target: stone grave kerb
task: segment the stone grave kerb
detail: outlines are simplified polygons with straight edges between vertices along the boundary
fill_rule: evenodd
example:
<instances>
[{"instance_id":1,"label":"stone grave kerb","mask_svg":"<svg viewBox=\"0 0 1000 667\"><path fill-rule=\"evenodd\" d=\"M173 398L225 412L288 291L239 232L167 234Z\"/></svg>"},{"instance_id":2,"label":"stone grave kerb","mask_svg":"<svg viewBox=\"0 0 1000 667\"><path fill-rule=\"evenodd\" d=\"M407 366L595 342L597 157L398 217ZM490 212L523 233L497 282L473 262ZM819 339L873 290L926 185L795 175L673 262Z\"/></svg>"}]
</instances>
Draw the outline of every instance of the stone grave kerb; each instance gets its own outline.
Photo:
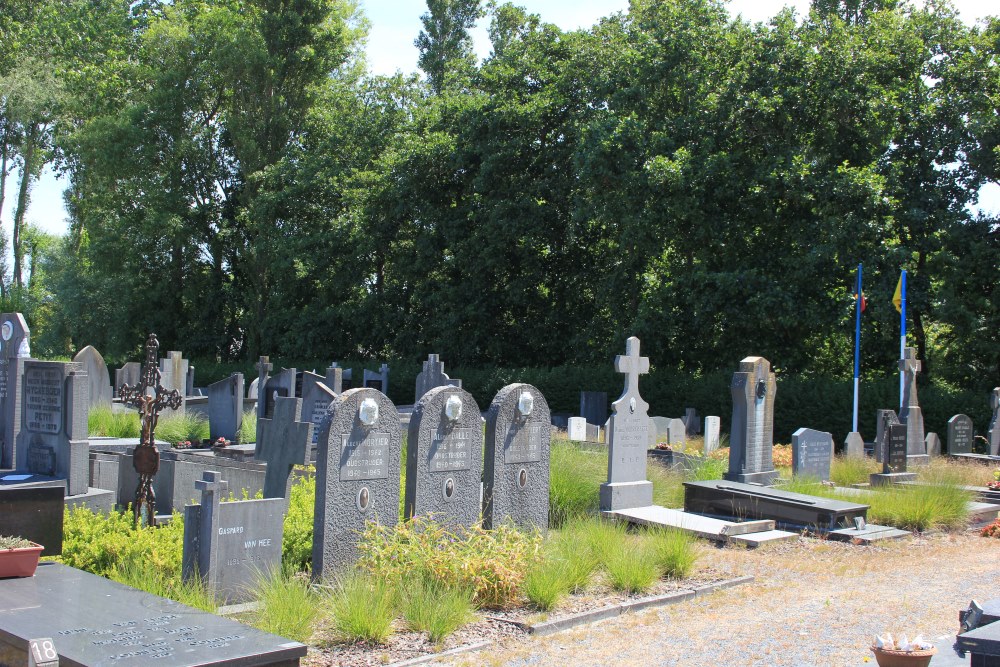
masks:
<instances>
[{"instance_id":1,"label":"stone grave kerb","mask_svg":"<svg viewBox=\"0 0 1000 667\"><path fill-rule=\"evenodd\" d=\"M256 448L255 458L267 463L263 492L264 498L288 498L291 484L291 475L294 465L302 465L307 463L313 425L309 422L299 421L301 417L302 399L278 396L275 402L274 415L270 418L259 419L261 436Z\"/></svg>"},{"instance_id":2,"label":"stone grave kerb","mask_svg":"<svg viewBox=\"0 0 1000 667\"><path fill-rule=\"evenodd\" d=\"M615 370L626 375L623 394L612 405L612 414L609 420L608 433L609 452L608 465L608 481L600 487L600 505L602 512L652 505L652 485L646 478L646 466L649 428L648 405L641 397L638 390L639 376L649 372L650 365L648 357L640 357L640 340L633 336L626 341L626 354L615 356Z\"/></svg>"},{"instance_id":3,"label":"stone grave kerb","mask_svg":"<svg viewBox=\"0 0 1000 667\"><path fill-rule=\"evenodd\" d=\"M22 413L20 383L25 358L30 358L29 329L22 313L3 313L0 317L0 468L14 468L23 464L16 460L16 439L19 432Z\"/></svg>"},{"instance_id":4,"label":"stone grave kerb","mask_svg":"<svg viewBox=\"0 0 1000 667\"><path fill-rule=\"evenodd\" d=\"M404 505L404 517L408 519L416 515L431 514L440 522L471 527L481 520L480 490L483 468L483 453L484 439L483 420L478 404L469 392L455 386L440 386L428 391L414 407L408 428Z\"/></svg>"},{"instance_id":5,"label":"stone grave kerb","mask_svg":"<svg viewBox=\"0 0 1000 667\"><path fill-rule=\"evenodd\" d=\"M182 570L190 573L195 566L198 573L211 589L215 589L216 582L208 581L211 575L218 572L218 542L214 538L219 529L219 509L223 497L228 491L228 482L222 479L222 473L217 471L204 471L201 480L195 480L195 489L201 492L200 512L200 520L198 527L197 541L199 546L210 545L212 547L197 549L198 558L196 563L192 562L182 564Z\"/></svg>"},{"instance_id":6,"label":"stone grave kerb","mask_svg":"<svg viewBox=\"0 0 1000 667\"><path fill-rule=\"evenodd\" d=\"M766 358L750 356L741 360L738 371L733 375L731 386L733 406L730 440L729 471L723 475L725 480L745 483L771 484L779 475L773 466L773 418L776 389L776 379Z\"/></svg>"}]
</instances>

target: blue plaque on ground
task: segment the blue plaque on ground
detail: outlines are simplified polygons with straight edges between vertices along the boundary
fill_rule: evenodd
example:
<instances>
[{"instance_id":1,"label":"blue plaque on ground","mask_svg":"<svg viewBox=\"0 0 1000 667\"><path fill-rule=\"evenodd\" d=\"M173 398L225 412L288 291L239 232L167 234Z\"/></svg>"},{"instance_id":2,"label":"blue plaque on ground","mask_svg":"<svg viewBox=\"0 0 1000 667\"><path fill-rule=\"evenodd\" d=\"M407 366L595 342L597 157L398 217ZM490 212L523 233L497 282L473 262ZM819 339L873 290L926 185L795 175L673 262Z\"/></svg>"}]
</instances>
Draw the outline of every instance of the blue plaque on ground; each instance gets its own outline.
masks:
<instances>
[{"instance_id":1,"label":"blue plaque on ground","mask_svg":"<svg viewBox=\"0 0 1000 667\"><path fill-rule=\"evenodd\" d=\"M305 645L242 625L234 621L205 612L57 563L41 563L34 577L0 580L0 654L27 665L30 640L40 637L51 637L61 664L75 666L113 665L123 667L187 667L228 666L253 667L275 665L286 667L297 665L308 649Z\"/></svg>"}]
</instances>

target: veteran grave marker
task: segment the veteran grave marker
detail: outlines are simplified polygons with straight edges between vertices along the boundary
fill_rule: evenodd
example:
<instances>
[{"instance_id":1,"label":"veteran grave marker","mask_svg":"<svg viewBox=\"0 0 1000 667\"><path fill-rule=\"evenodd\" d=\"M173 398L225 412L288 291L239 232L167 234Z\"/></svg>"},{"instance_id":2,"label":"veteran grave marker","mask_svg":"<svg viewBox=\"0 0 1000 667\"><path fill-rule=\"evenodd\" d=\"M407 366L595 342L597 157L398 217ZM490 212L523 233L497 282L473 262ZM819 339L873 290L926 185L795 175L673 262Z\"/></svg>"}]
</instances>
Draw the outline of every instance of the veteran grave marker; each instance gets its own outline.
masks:
<instances>
[{"instance_id":1,"label":"veteran grave marker","mask_svg":"<svg viewBox=\"0 0 1000 667\"><path fill-rule=\"evenodd\" d=\"M776 388L775 376L768 361L761 357L747 357L741 361L739 371L734 373L731 385L733 401L732 425L730 437L729 471L723 477L729 481L769 485L779 476L773 466L773 419Z\"/></svg>"}]
</instances>

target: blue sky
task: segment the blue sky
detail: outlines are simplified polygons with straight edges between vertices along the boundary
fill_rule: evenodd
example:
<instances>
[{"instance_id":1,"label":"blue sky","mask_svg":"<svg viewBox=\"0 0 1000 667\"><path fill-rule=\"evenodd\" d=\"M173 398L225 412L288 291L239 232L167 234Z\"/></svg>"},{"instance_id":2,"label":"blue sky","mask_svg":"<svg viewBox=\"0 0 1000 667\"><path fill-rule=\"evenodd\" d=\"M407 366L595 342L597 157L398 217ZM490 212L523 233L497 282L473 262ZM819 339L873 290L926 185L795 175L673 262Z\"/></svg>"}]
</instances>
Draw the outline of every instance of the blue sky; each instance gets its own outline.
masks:
<instances>
[{"instance_id":1,"label":"blue sky","mask_svg":"<svg viewBox=\"0 0 1000 667\"><path fill-rule=\"evenodd\" d=\"M417 50L412 43L421 29L419 17L426 11L425 0L360 0L361 7L371 24L366 51L371 72L387 75L396 71L410 72L416 69ZM629 0L513 0L530 12L539 14L543 21L553 23L566 30L593 25L602 17L627 9ZM64 234L67 228L66 214L62 199L63 182L47 171L34 189L27 217L30 222L51 233ZM740 14L749 21L765 21L785 6L792 6L801 14L810 6L808 0L730 0L728 6L732 14ZM1000 13L993 0L956 0L954 4L965 21L972 22L987 15ZM979 205L987 211L1000 212L1000 184L989 184L981 193ZM7 197L0 219L9 238L16 184L13 179L8 179ZM481 21L473 34L478 55L485 58L489 52L485 21Z\"/></svg>"}]
</instances>

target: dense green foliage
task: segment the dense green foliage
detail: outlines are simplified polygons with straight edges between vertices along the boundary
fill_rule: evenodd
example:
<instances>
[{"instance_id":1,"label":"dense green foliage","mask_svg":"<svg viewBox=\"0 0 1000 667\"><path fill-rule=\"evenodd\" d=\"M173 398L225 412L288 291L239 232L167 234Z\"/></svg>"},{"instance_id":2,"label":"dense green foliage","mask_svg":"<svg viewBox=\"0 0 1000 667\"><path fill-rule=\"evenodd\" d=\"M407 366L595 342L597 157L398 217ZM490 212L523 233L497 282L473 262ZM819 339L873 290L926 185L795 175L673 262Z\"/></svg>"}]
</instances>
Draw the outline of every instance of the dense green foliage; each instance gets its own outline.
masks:
<instances>
[{"instance_id":1,"label":"dense green foliage","mask_svg":"<svg viewBox=\"0 0 1000 667\"><path fill-rule=\"evenodd\" d=\"M901 267L910 270L909 325L927 376L976 391L1000 383L1000 234L996 219L969 213L982 184L1000 180L1000 20L965 26L945 1L918 8L894 2L852 3L816 0L808 17L785 11L763 25L733 20L716 0L639 0L587 30L565 32L509 4L489 5L490 58L476 64L467 32L486 5L474 0L431 0L417 43L426 77L369 77L359 53L365 24L352 0L214 1L14 0L0 21L0 144L4 170L23 164L28 184L52 160L69 175L72 230L67 239L32 242L20 223L13 238L15 290L2 296L28 313L36 355L66 354L90 342L112 357L134 356L149 330L196 359L249 360L261 352L284 358L416 359L437 351L474 386L497 384L471 373L477 368L607 363L629 334L639 335L659 372L709 378L750 354L763 355L788 376L848 378L851 366L854 268L864 261L870 306L863 323L863 367L877 379L895 369L899 318L889 301ZM729 399L711 383L698 382L710 402L669 403L662 412ZM847 383L829 390L838 403L849 391ZM821 420L784 425L833 428ZM826 382L816 403L829 406Z\"/></svg>"}]
</instances>

